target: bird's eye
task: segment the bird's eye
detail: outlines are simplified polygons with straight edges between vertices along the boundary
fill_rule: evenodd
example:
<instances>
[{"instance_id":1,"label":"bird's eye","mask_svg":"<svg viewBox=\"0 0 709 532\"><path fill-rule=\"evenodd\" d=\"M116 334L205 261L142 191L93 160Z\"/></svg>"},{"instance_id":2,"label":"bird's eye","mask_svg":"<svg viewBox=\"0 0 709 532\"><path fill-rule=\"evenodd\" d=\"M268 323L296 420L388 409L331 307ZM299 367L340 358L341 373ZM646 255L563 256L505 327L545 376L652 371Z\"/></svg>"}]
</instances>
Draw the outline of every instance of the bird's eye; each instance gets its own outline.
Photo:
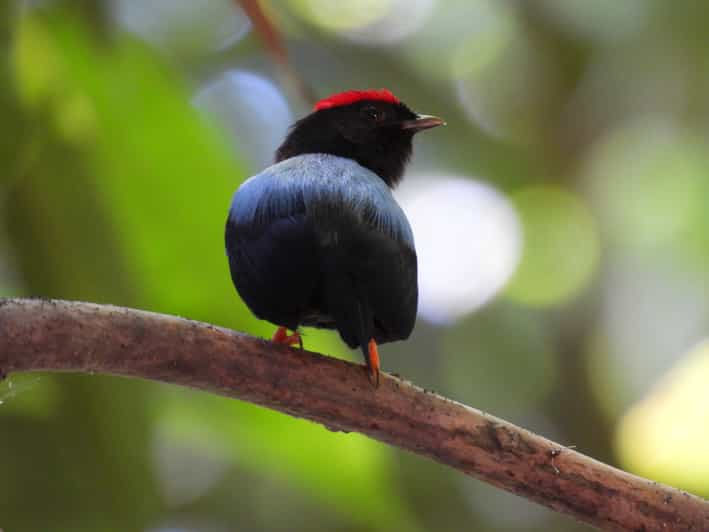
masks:
<instances>
[{"instance_id":1,"label":"bird's eye","mask_svg":"<svg viewBox=\"0 0 709 532\"><path fill-rule=\"evenodd\" d=\"M372 121L376 122L380 122L384 116L382 112L378 109L374 107L366 107L362 109L362 114Z\"/></svg>"}]
</instances>

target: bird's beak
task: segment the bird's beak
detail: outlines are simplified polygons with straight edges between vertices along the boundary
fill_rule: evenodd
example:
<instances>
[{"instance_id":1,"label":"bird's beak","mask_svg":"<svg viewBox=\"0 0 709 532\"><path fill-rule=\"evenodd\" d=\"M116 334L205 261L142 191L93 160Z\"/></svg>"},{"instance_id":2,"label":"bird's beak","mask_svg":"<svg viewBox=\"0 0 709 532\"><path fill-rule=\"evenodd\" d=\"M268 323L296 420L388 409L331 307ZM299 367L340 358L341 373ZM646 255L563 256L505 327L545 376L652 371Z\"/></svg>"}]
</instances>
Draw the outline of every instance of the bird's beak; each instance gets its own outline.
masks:
<instances>
[{"instance_id":1,"label":"bird's beak","mask_svg":"<svg viewBox=\"0 0 709 532\"><path fill-rule=\"evenodd\" d=\"M401 123L401 128L413 130L413 132L416 132L435 127L443 125L446 125L446 122L440 118L429 115L423 115L419 114L415 119L405 121Z\"/></svg>"}]
</instances>

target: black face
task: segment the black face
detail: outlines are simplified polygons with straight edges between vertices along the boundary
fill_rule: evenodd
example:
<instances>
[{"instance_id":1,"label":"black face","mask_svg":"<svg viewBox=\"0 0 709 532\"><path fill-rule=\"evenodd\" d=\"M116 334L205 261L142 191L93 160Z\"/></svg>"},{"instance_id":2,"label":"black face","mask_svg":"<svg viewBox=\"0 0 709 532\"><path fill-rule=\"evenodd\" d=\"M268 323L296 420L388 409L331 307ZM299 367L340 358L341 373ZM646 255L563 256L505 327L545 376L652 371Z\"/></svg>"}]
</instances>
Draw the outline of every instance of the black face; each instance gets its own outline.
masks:
<instances>
[{"instance_id":1,"label":"black face","mask_svg":"<svg viewBox=\"0 0 709 532\"><path fill-rule=\"evenodd\" d=\"M433 126L416 127L415 122L419 116L402 104L364 100L351 104L317 111L298 121L276 153L276 162L298 155L308 153L327 153L353 159L378 175L392 188L402 177L405 165L411 156L413 135L416 131Z\"/></svg>"}]
</instances>

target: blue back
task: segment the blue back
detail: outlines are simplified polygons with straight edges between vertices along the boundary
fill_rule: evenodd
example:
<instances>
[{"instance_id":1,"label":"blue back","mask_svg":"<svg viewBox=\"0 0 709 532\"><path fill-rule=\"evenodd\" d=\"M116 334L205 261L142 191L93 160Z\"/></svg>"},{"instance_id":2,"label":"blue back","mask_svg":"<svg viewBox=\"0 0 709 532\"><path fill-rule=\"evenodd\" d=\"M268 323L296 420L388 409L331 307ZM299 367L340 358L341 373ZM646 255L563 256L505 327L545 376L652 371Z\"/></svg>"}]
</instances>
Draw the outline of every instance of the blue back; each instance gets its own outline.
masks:
<instances>
[{"instance_id":1,"label":"blue back","mask_svg":"<svg viewBox=\"0 0 709 532\"><path fill-rule=\"evenodd\" d=\"M325 206L332 212L343 211L355 216L396 240L414 248L413 233L404 212L395 200L388 186L377 175L350 159L327 154L305 154L293 157L271 166L244 182L234 195L229 212L229 219L238 226L267 224L276 219L292 215L297 212L313 213Z\"/></svg>"}]
</instances>

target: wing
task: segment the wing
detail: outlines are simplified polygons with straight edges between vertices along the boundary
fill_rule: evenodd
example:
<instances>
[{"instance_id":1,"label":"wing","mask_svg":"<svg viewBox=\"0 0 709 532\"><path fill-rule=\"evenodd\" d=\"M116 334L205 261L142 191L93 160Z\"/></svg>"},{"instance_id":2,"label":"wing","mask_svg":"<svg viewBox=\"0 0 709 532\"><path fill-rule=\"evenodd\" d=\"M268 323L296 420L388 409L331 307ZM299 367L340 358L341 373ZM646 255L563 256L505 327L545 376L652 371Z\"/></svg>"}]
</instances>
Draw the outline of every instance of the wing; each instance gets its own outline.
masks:
<instances>
[{"instance_id":1,"label":"wing","mask_svg":"<svg viewBox=\"0 0 709 532\"><path fill-rule=\"evenodd\" d=\"M225 242L232 280L239 294L250 309L257 317L294 329L300 324L303 315L307 313L319 279L317 241L307 217L301 195L295 193L288 178L288 168L275 165L246 181L234 194L226 225Z\"/></svg>"},{"instance_id":2,"label":"wing","mask_svg":"<svg viewBox=\"0 0 709 532\"><path fill-rule=\"evenodd\" d=\"M270 223L257 226L240 226L231 219L227 220L225 239L232 280L238 292L251 311L259 318L294 329L299 326L302 316L307 312L319 278L316 243L303 213L273 219Z\"/></svg>"},{"instance_id":3,"label":"wing","mask_svg":"<svg viewBox=\"0 0 709 532\"><path fill-rule=\"evenodd\" d=\"M282 325L297 322L304 325L336 326L346 343L353 348L374 337L380 342L407 338L413 327L417 304L416 259L411 229L404 214L381 179L351 160L323 154L310 154L292 158L277 164L245 182L235 194L227 224L226 241L234 283L242 297L256 315Z\"/></svg>"}]
</instances>

